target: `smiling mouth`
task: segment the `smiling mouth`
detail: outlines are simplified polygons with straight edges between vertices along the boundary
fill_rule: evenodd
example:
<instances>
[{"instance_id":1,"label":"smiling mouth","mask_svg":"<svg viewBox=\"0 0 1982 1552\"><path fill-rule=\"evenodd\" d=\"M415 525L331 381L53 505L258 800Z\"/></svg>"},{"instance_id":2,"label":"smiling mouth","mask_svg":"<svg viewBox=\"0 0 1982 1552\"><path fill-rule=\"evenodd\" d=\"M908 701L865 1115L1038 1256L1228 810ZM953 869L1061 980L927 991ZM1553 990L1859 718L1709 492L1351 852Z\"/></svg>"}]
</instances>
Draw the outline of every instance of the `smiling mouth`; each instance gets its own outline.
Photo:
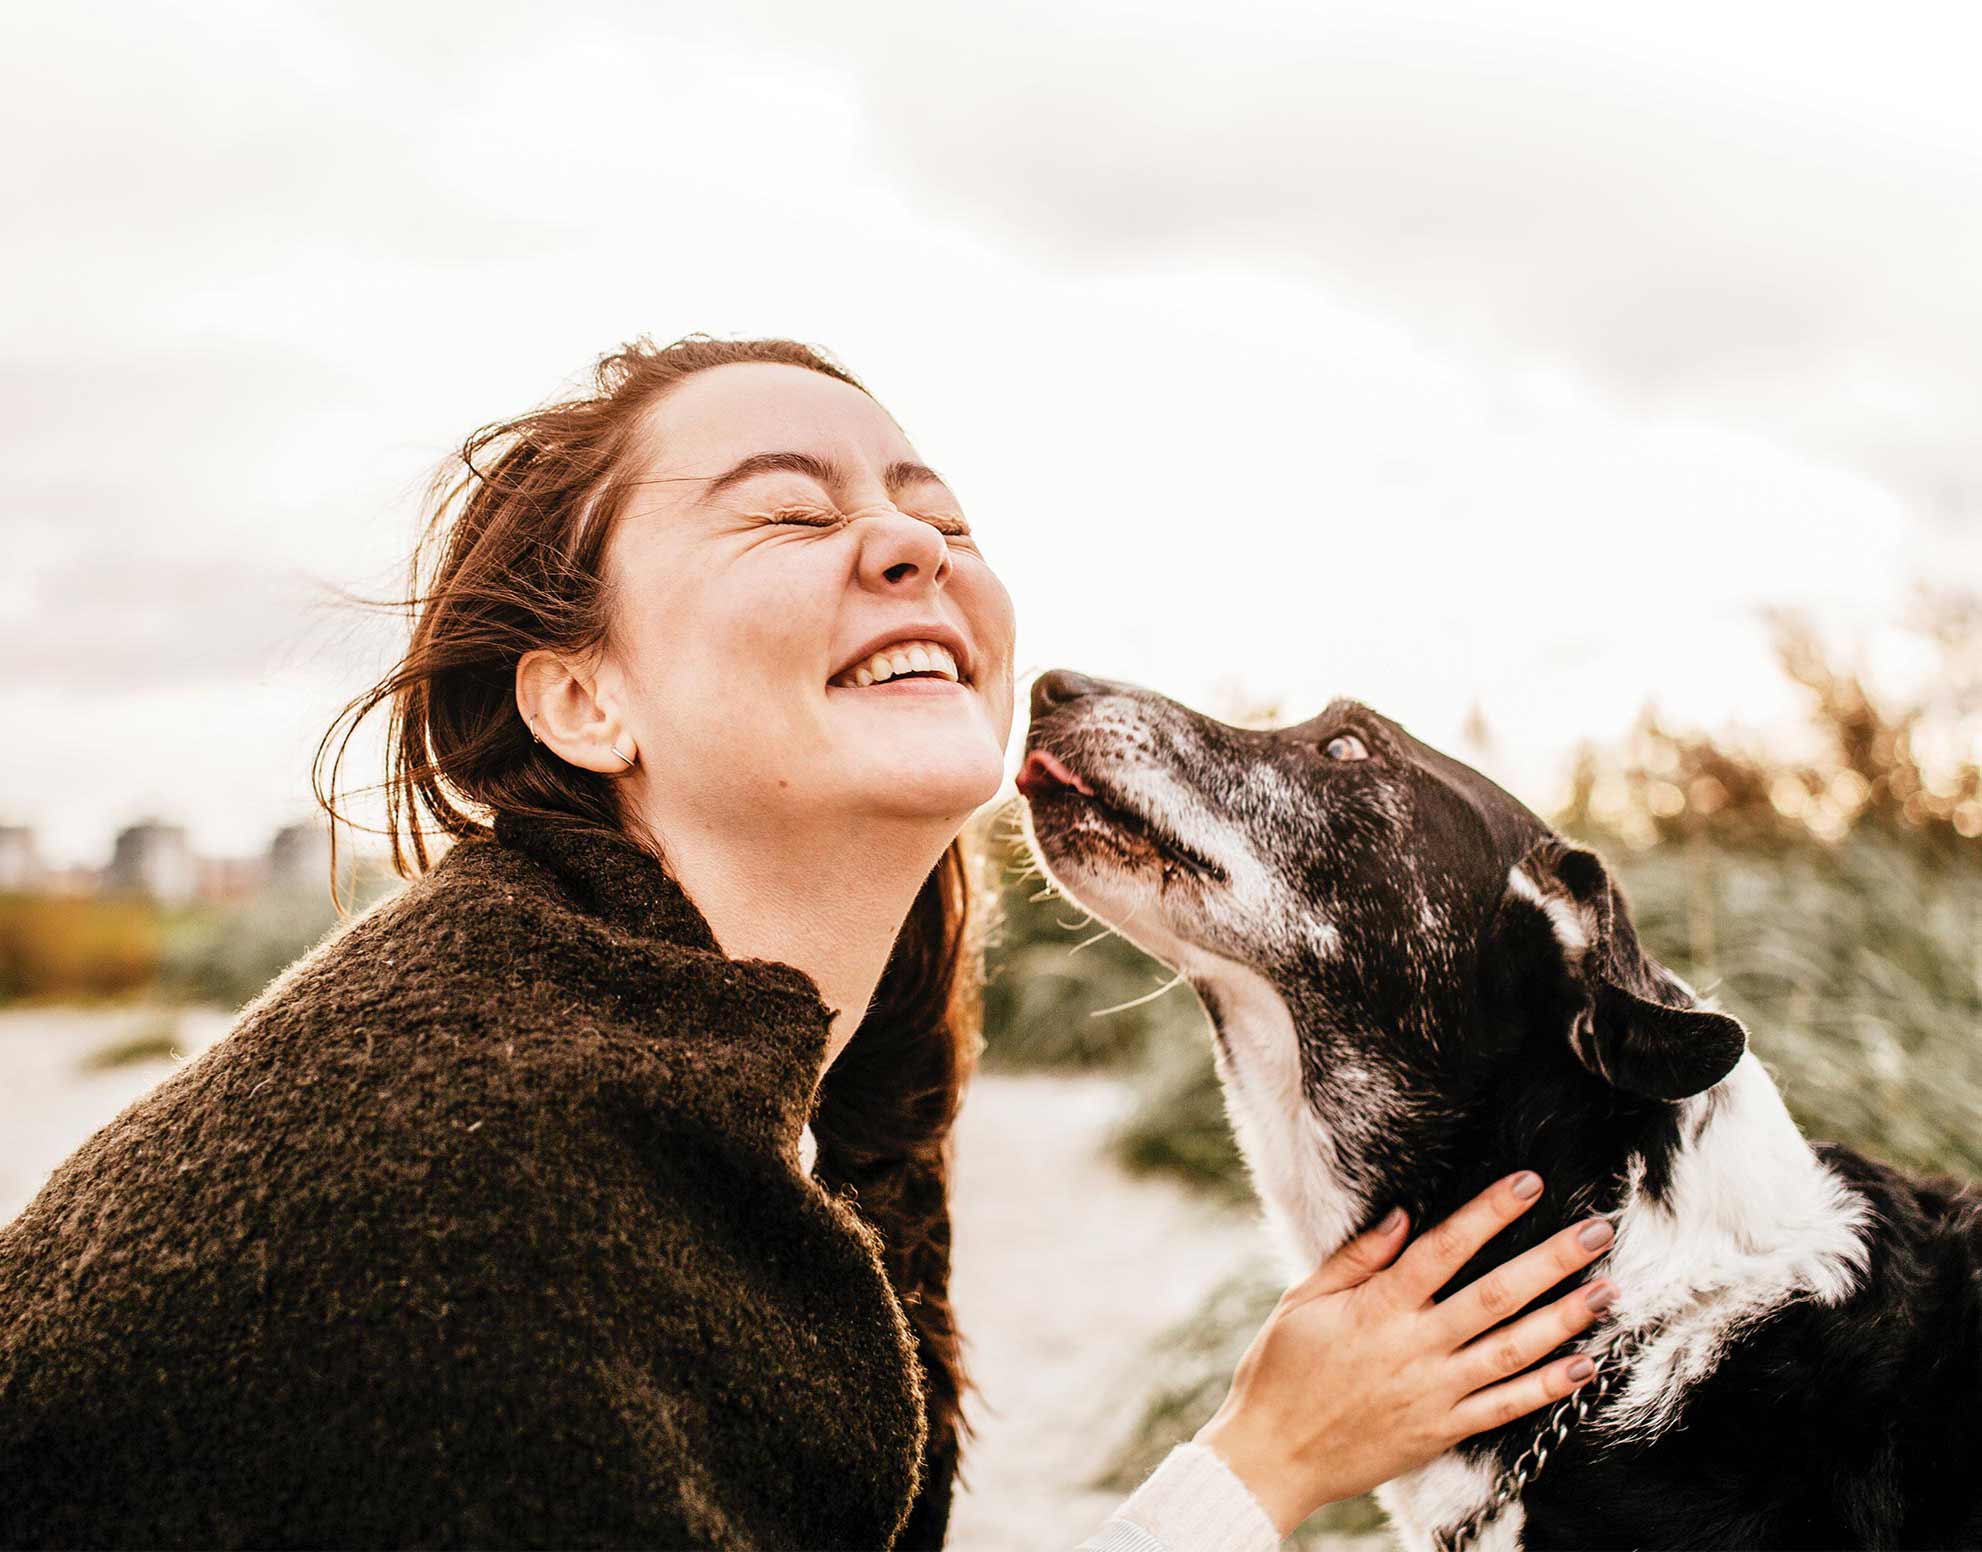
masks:
<instances>
[{"instance_id":1,"label":"smiling mouth","mask_svg":"<svg viewBox=\"0 0 1982 1552\"><path fill-rule=\"evenodd\" d=\"M1166 874L1177 867L1205 879L1222 882L1227 878L1224 870L1124 803L1112 792L1105 795L1051 752L1036 747L1029 750L1015 781L1038 822L1041 817L1051 818L1056 812L1077 822L1082 816L1099 822L1110 831L1133 844L1117 848L1132 852L1137 843L1163 860Z\"/></svg>"},{"instance_id":2,"label":"smiling mouth","mask_svg":"<svg viewBox=\"0 0 1982 1552\"><path fill-rule=\"evenodd\" d=\"M831 688L866 688L908 682L922 681L968 686L970 682L950 649L934 640L906 639L889 645L846 667L827 681Z\"/></svg>"}]
</instances>

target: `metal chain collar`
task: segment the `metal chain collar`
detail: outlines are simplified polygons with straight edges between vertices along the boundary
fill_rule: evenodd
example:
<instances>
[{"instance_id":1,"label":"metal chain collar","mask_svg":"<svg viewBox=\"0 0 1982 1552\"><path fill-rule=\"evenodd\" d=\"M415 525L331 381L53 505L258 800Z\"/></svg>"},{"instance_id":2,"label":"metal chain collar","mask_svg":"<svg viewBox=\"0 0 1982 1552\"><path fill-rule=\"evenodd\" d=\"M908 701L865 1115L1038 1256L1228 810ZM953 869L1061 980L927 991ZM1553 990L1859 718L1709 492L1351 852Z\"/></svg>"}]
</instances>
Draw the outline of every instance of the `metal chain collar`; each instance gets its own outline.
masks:
<instances>
[{"instance_id":1,"label":"metal chain collar","mask_svg":"<svg viewBox=\"0 0 1982 1552\"><path fill-rule=\"evenodd\" d=\"M1500 1474L1485 1504L1454 1526L1433 1532L1432 1541L1436 1552L1463 1552L1478 1539L1486 1526L1535 1479L1549 1461L1551 1451L1563 1444L1571 1427L1584 1421L1590 1412L1617 1383L1629 1361L1651 1337L1655 1328L1621 1331L1595 1359L1597 1374L1557 1404L1548 1414L1534 1440L1513 1463Z\"/></svg>"}]
</instances>

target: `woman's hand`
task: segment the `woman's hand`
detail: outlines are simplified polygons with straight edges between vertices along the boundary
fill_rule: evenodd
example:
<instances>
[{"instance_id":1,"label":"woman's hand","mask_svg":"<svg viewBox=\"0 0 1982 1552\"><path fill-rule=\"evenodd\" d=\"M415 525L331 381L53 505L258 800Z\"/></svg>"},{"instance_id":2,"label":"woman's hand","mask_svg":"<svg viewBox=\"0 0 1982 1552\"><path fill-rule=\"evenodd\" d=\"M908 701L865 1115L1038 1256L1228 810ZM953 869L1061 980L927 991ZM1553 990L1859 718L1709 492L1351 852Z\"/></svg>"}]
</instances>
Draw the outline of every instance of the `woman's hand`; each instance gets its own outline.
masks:
<instances>
[{"instance_id":1,"label":"woman's hand","mask_svg":"<svg viewBox=\"0 0 1982 1552\"><path fill-rule=\"evenodd\" d=\"M1239 1363L1228 1397L1193 1441L1212 1449L1243 1481L1285 1536L1322 1504L1359 1494L1429 1460L1469 1435L1506 1423L1572 1392L1595 1371L1588 1358L1573 1354L1534 1372L1519 1372L1593 1323L1617 1290L1601 1279L1486 1335L1481 1335L1593 1259L1611 1242L1610 1226L1599 1218L1572 1226L1435 1304L1431 1298L1482 1246L1540 1197L1540 1178L1524 1171L1496 1184L1403 1250L1406 1224L1403 1211L1344 1246L1284 1294Z\"/></svg>"}]
</instances>

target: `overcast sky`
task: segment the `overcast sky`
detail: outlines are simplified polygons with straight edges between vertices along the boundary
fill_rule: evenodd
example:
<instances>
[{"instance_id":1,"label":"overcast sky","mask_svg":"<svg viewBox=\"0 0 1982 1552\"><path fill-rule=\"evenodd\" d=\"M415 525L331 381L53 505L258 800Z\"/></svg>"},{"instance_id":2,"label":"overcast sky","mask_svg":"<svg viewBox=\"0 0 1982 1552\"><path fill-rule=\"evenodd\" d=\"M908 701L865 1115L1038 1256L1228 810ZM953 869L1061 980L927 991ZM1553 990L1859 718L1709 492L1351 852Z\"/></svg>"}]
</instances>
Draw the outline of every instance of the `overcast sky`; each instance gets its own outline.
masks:
<instances>
[{"instance_id":1,"label":"overcast sky","mask_svg":"<svg viewBox=\"0 0 1982 1552\"><path fill-rule=\"evenodd\" d=\"M617 6L152 4L11 8L0 23L8 239L0 252L6 565L0 569L0 817L35 824L52 859L100 861L117 826L148 812L185 820L205 851L248 852L309 805L307 767L322 727L391 655L392 635L322 601L322 584L387 591L400 581L421 479L456 438L540 400L632 334L789 334L826 345L860 373L958 493L1021 610L1020 666L1076 665L1211 705L1242 690L1304 716L1335 692L1354 694L1448 746L1477 702L1499 742L1468 755L1538 802L1571 742L1618 732L1648 698L1690 723L1779 723L1794 706L1767 659L1759 605L1803 604L1902 688L1911 663L1888 627L1910 582L1982 577L1982 113L1974 7L1514 4L1109 4Z\"/></svg>"}]
</instances>

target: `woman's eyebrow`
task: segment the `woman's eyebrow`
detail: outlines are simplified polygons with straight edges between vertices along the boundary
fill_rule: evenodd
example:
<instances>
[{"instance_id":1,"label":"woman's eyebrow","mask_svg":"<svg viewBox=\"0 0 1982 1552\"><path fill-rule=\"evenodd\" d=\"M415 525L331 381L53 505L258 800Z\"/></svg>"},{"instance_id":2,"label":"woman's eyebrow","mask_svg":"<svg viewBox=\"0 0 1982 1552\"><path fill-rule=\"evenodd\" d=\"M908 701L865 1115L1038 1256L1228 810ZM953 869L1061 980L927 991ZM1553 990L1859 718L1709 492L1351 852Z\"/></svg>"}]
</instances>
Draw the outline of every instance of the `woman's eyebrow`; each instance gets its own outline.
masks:
<instances>
[{"instance_id":1,"label":"woman's eyebrow","mask_svg":"<svg viewBox=\"0 0 1982 1552\"><path fill-rule=\"evenodd\" d=\"M708 480L697 502L708 502L725 489L755 475L768 472L794 472L814 478L829 489L843 488L850 480L846 470L833 460L798 451L756 453L745 457L724 473ZM883 477L885 486L891 495L906 486L924 481L944 483L934 470L923 464L910 461L898 461L888 466Z\"/></svg>"}]
</instances>

